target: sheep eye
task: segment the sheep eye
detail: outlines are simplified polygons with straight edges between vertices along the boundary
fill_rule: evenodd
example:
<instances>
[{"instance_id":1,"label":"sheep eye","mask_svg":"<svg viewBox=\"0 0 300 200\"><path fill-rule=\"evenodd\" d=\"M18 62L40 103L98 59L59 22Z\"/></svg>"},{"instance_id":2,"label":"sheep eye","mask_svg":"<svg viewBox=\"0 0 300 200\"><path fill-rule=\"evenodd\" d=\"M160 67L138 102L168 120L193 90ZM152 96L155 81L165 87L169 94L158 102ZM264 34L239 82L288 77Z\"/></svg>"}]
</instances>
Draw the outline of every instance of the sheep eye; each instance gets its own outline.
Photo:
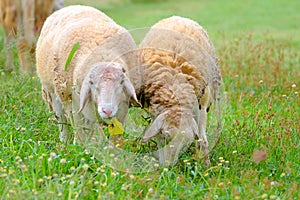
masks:
<instances>
[{"instance_id":1,"label":"sheep eye","mask_svg":"<svg viewBox=\"0 0 300 200\"><path fill-rule=\"evenodd\" d=\"M88 82L92 85L95 84L91 81Z\"/></svg>"},{"instance_id":2,"label":"sheep eye","mask_svg":"<svg viewBox=\"0 0 300 200\"><path fill-rule=\"evenodd\" d=\"M124 82L124 80L121 80L120 84L122 85Z\"/></svg>"}]
</instances>

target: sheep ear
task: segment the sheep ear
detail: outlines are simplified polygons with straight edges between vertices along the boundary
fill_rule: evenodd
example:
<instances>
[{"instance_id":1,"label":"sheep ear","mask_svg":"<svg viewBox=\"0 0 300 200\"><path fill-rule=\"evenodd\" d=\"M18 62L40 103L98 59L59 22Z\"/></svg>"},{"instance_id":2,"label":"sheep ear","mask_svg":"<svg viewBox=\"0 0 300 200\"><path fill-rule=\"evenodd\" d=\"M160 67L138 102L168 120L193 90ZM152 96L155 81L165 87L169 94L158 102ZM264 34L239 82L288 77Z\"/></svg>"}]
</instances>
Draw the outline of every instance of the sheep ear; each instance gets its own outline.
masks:
<instances>
[{"instance_id":1,"label":"sheep ear","mask_svg":"<svg viewBox=\"0 0 300 200\"><path fill-rule=\"evenodd\" d=\"M86 77L83 82L82 85L80 92L80 107L78 111L79 114L84 108L90 96L91 90L89 84L88 77Z\"/></svg>"},{"instance_id":2,"label":"sheep ear","mask_svg":"<svg viewBox=\"0 0 300 200\"><path fill-rule=\"evenodd\" d=\"M198 127L197 123L193 117L193 119L191 125L192 130L194 138L195 137L200 138L199 130Z\"/></svg>"},{"instance_id":3,"label":"sheep ear","mask_svg":"<svg viewBox=\"0 0 300 200\"><path fill-rule=\"evenodd\" d=\"M143 138L142 139L143 142L147 142L149 140L153 137L160 133L161 130L164 124L165 119L166 117L166 113L161 113L163 114L158 115L154 121L151 125L146 131Z\"/></svg>"},{"instance_id":4,"label":"sheep ear","mask_svg":"<svg viewBox=\"0 0 300 200\"><path fill-rule=\"evenodd\" d=\"M126 96L127 96L131 99L132 99L135 104L141 107L142 107L141 103L137 100L137 98L134 87L130 81L128 77L127 78L125 74L123 85L124 85L124 89Z\"/></svg>"}]
</instances>

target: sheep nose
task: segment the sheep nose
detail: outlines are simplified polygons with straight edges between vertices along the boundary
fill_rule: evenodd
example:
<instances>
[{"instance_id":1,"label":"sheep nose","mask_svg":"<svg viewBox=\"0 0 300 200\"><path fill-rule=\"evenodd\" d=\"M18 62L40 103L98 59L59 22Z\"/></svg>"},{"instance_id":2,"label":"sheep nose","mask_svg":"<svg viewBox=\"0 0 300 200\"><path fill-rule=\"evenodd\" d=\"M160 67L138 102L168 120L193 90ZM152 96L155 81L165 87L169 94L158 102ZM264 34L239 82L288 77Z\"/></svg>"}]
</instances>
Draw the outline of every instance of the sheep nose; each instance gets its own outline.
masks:
<instances>
[{"instance_id":1,"label":"sheep nose","mask_svg":"<svg viewBox=\"0 0 300 200\"><path fill-rule=\"evenodd\" d=\"M112 114L112 110L110 109L102 108L102 112L108 117L110 117Z\"/></svg>"}]
</instances>

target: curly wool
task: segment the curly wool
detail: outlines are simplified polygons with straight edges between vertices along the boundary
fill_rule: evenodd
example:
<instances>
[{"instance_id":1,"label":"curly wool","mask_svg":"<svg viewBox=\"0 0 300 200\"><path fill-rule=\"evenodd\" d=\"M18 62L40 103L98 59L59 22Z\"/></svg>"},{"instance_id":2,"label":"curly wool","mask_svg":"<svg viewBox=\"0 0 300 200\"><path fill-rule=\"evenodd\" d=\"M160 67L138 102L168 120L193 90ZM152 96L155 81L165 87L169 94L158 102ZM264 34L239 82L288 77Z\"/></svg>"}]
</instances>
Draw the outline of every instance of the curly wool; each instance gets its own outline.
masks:
<instances>
[{"instance_id":1,"label":"curly wool","mask_svg":"<svg viewBox=\"0 0 300 200\"><path fill-rule=\"evenodd\" d=\"M150 111L158 115L151 125L145 132L143 137L143 141L147 141L153 137L158 136L159 160L160 164L166 164L175 163L178 158L180 152L193 141L195 137L201 139L201 151L206 164L209 165L209 156L208 141L206 135L206 130L207 112L210 104L218 99L219 87L222 83L221 75L219 70L214 48L205 31L202 27L192 20L175 16L160 21L153 25L139 46L139 54L142 65L143 84L140 92L145 101L150 104ZM171 145L163 147L161 138L166 139ZM157 135L160 133L163 137Z\"/></svg>"},{"instance_id":2,"label":"curly wool","mask_svg":"<svg viewBox=\"0 0 300 200\"><path fill-rule=\"evenodd\" d=\"M145 84L146 97L152 98L150 99L155 99L154 93L158 91L163 85L166 90L178 90L175 95L181 97L182 100L185 96L179 91L183 91L187 89L188 82L194 91L192 93L196 95L199 99L203 94L204 90L202 89L206 87L205 77L200 72L196 70L196 67L190 64L183 58L175 53L165 52L161 50L143 49L142 52L142 62L147 66L144 70L143 77ZM155 95L162 99L164 95L169 93L166 91L162 91L162 95ZM178 105L178 102L173 102L173 105ZM174 89L169 88L174 86ZM179 76L181 80L179 83ZM174 82L178 82L175 85ZM164 101L160 102L163 103Z\"/></svg>"},{"instance_id":3,"label":"curly wool","mask_svg":"<svg viewBox=\"0 0 300 200\"><path fill-rule=\"evenodd\" d=\"M193 87L198 100L201 98L207 85L210 87L212 102L218 98L218 89L222 82L221 74L217 65L217 60L214 48L208 37L207 33L202 27L192 20L176 16L174 16L169 18L161 20L152 27L143 41L140 46L141 62L143 63L144 67L143 79L146 84L144 85L148 97L152 96L152 90L157 90L156 80L165 81L169 79L163 77L164 72L167 71L173 70L172 75L180 73L185 74L185 78ZM168 67L161 68L153 63L160 63L163 65Z\"/></svg>"}]
</instances>

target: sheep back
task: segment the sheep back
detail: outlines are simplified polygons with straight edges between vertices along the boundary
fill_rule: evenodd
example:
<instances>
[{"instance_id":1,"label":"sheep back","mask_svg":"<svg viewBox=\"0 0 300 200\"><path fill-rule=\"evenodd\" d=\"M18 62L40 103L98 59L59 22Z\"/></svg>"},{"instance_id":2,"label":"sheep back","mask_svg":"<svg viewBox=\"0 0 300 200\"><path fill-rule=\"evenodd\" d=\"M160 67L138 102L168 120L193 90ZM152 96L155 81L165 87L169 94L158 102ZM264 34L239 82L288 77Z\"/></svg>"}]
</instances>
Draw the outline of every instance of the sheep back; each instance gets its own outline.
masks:
<instances>
[{"instance_id":1,"label":"sheep back","mask_svg":"<svg viewBox=\"0 0 300 200\"><path fill-rule=\"evenodd\" d=\"M219 69L217 65L217 60L214 48L208 37L207 33L199 24L192 20L182 17L174 16L163 20L162 20L153 25L140 45L141 61L143 63L145 72L143 74L143 78L145 85L146 93L149 97L153 96L153 92L159 88L162 83L155 82L155 80L166 81L165 75L165 71L171 72L172 75L182 73L187 81L194 87L194 93L197 97L199 101L203 95L207 84L212 92L212 100L217 98L218 88L221 82L221 77ZM158 67L152 64L156 63L156 62L169 67Z\"/></svg>"}]
</instances>

